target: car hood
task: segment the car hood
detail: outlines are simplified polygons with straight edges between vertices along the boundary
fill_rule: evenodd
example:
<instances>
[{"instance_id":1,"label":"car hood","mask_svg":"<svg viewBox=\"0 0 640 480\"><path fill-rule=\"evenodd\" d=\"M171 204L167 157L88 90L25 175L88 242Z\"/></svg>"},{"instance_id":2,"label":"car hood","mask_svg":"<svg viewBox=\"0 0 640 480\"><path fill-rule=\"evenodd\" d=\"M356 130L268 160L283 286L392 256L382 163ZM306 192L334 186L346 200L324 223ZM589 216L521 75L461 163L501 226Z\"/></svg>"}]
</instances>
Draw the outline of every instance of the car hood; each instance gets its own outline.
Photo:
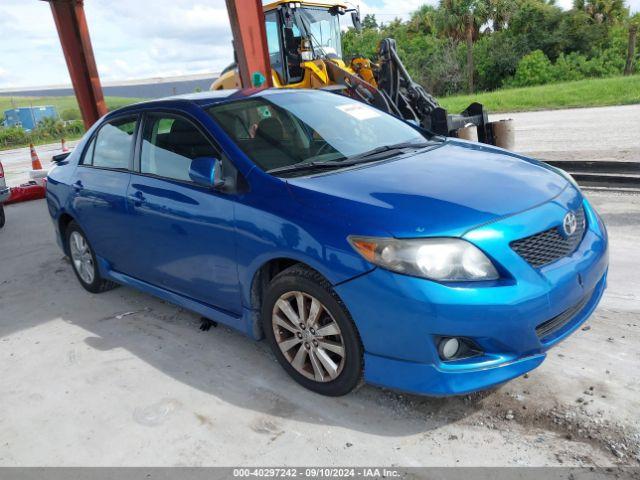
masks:
<instances>
[{"instance_id":1,"label":"car hood","mask_svg":"<svg viewBox=\"0 0 640 480\"><path fill-rule=\"evenodd\" d=\"M316 214L347 217L352 225L360 230L353 234L372 234L384 231L398 238L407 238L436 235L459 236L475 226L523 211L550 200L567 187L568 183L562 176L538 162L528 160L500 149L456 140L446 140L441 146L375 164L365 164L356 168L312 176L287 179L293 197Z\"/></svg>"}]
</instances>

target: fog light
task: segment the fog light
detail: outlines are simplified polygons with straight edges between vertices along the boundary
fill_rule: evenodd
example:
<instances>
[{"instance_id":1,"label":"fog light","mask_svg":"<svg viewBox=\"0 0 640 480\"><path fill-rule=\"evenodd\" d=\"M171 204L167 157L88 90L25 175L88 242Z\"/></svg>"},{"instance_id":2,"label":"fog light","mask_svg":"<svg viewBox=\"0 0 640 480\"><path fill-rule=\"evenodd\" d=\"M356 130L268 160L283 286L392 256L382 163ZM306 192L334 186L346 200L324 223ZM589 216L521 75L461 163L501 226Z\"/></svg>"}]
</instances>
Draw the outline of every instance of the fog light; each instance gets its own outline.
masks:
<instances>
[{"instance_id":1,"label":"fog light","mask_svg":"<svg viewBox=\"0 0 640 480\"><path fill-rule=\"evenodd\" d=\"M443 338L439 343L439 354L443 360L451 360L456 356L459 351L460 347L460 341L456 338Z\"/></svg>"}]
</instances>

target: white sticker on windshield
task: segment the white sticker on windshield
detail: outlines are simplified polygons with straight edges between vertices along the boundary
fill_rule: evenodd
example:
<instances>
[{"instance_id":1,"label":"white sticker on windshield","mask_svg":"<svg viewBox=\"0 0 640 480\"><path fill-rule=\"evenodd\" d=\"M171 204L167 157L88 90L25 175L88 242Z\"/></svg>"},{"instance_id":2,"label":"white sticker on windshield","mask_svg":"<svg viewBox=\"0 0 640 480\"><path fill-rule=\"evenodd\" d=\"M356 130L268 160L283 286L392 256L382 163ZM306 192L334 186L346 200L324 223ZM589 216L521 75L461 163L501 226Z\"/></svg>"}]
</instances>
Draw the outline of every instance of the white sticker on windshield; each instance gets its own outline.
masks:
<instances>
[{"instance_id":1,"label":"white sticker on windshield","mask_svg":"<svg viewBox=\"0 0 640 480\"><path fill-rule=\"evenodd\" d=\"M340 105L335 107L342 111L359 120L365 120L373 118L381 117L381 113L372 108L362 104L354 103L352 104L348 104Z\"/></svg>"}]
</instances>

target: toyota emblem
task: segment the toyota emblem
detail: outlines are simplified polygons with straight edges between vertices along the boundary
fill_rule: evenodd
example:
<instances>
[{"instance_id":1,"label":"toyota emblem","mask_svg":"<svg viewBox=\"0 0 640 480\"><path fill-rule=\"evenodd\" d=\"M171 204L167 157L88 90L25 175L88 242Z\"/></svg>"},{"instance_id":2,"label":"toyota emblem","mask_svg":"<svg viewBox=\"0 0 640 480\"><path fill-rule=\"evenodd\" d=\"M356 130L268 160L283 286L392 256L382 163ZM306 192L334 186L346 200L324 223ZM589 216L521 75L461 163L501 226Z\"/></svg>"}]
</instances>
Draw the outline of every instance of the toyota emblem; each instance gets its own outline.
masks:
<instances>
[{"instance_id":1,"label":"toyota emblem","mask_svg":"<svg viewBox=\"0 0 640 480\"><path fill-rule=\"evenodd\" d=\"M577 221L576 216L574 212L568 212L565 216L563 222L563 229L566 236L570 236L576 232L577 226Z\"/></svg>"}]
</instances>

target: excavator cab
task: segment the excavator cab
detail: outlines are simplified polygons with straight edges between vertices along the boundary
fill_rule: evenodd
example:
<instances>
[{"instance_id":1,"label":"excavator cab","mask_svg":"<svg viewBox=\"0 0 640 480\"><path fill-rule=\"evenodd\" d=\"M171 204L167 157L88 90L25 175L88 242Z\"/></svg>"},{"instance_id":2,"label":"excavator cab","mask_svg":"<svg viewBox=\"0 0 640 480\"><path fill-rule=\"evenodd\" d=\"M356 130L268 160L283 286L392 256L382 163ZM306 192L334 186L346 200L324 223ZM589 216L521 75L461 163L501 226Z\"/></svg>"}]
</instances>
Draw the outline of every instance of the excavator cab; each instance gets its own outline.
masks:
<instances>
[{"instance_id":1,"label":"excavator cab","mask_svg":"<svg viewBox=\"0 0 640 480\"><path fill-rule=\"evenodd\" d=\"M331 84L326 75L318 74L324 71L323 63L328 60L346 68L342 58L340 18L350 11L352 21L356 27L360 27L359 13L354 9L349 9L344 5L328 3L278 1L264 6L266 33L273 83L277 87L304 88L318 88L322 83ZM211 86L212 90L224 88L237 88L239 84L235 63L225 69L220 77Z\"/></svg>"},{"instance_id":2,"label":"excavator cab","mask_svg":"<svg viewBox=\"0 0 640 480\"><path fill-rule=\"evenodd\" d=\"M335 7L329 8L325 6L296 6L300 4L280 4L275 8L266 11L265 16L267 39L272 68L278 75L279 84L286 85L296 84L303 81L304 75L303 63L322 58L342 59L339 17L341 9Z\"/></svg>"}]
</instances>

